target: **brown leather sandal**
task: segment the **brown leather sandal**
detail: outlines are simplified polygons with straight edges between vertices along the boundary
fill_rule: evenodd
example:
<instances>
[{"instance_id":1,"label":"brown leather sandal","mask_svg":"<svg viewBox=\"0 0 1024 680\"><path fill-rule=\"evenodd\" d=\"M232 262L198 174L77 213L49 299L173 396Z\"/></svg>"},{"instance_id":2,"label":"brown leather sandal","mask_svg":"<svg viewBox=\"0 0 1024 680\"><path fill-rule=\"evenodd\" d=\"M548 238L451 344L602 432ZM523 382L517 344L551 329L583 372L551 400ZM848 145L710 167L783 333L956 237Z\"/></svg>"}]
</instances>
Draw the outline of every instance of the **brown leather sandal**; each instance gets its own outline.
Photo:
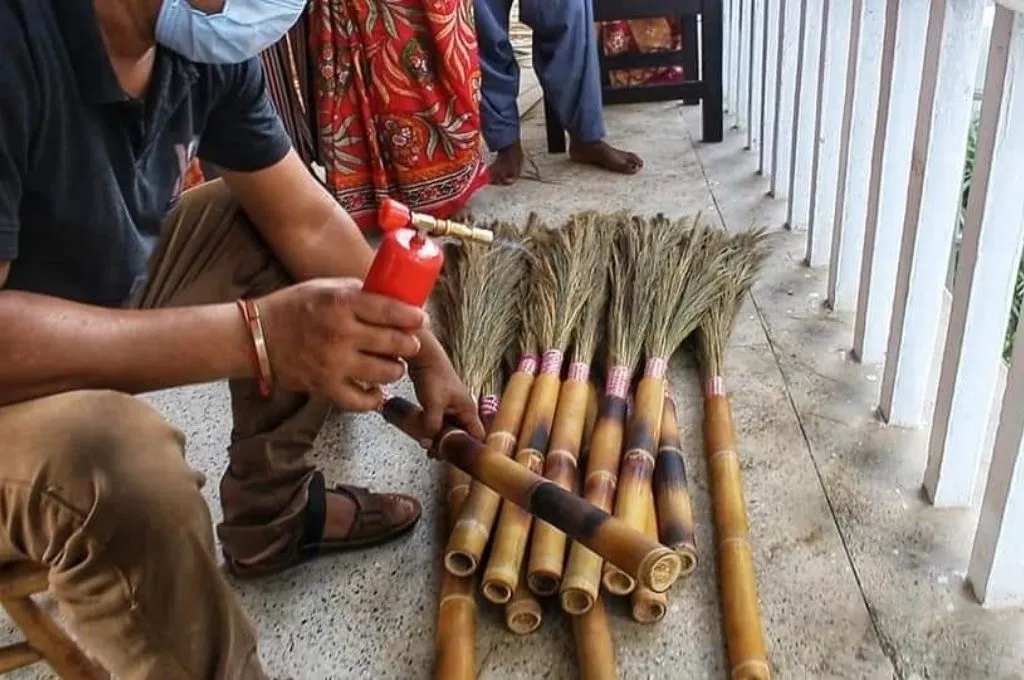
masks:
<instances>
[{"instance_id":1,"label":"brown leather sandal","mask_svg":"<svg viewBox=\"0 0 1024 680\"><path fill-rule=\"evenodd\" d=\"M322 473L315 471L309 485L303 538L298 551L282 558L251 565L242 564L225 555L228 568L238 579L258 578L275 574L320 556L383 544L404 534L413 528L421 516L421 505L415 498L401 494L369 492L368 488L339 484L328 490ZM351 498L355 505L355 514L351 528L344 538L324 540L323 533L326 521L327 494L342 494Z\"/></svg>"}]
</instances>

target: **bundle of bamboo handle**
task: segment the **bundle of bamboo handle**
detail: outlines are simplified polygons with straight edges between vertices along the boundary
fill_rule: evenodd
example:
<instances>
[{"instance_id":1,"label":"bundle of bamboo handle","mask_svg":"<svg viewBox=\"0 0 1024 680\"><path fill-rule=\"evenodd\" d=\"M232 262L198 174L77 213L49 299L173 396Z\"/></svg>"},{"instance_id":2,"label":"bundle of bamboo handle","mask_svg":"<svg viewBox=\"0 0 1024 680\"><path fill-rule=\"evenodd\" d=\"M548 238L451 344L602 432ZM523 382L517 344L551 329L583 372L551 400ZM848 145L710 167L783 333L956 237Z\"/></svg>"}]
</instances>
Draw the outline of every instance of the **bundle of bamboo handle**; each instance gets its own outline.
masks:
<instances>
[{"instance_id":1,"label":"bundle of bamboo handle","mask_svg":"<svg viewBox=\"0 0 1024 680\"><path fill-rule=\"evenodd\" d=\"M611 252L608 322L606 337L608 346L606 364L608 368L604 395L601 402L583 485L583 497L604 512L612 512L624 437L626 402L633 369L638 361L649 315L645 312L644 284L652 278L653 264L643 256L645 230L637 220L621 214L616 225L615 242ZM600 587L602 571L602 557L578 542L571 545L560 593L561 606L568 614L579 615L586 613L594 604ZM609 560L628 575L633 576L613 560ZM628 527L632 530L642 532L644 528Z\"/></svg>"},{"instance_id":2,"label":"bundle of bamboo handle","mask_svg":"<svg viewBox=\"0 0 1024 680\"><path fill-rule=\"evenodd\" d=\"M485 455L483 444L463 430L448 423L434 441L429 451L439 459L451 463L494 490L505 500L515 503L534 516L551 523L581 545L598 555L598 560L607 559L655 592L665 592L676 581L681 569L681 561L675 552L611 516L606 512L534 473L506 457ZM391 396L382 406L381 413L386 420L419 442L429 438L429 433L423 431L419 408L404 398Z\"/></svg>"},{"instance_id":3,"label":"bundle of bamboo handle","mask_svg":"<svg viewBox=\"0 0 1024 680\"><path fill-rule=\"evenodd\" d=\"M653 480L653 489L657 520L657 534L663 544L676 550L683 562L682 576L689 575L697 566L697 556L693 514L685 464L682 453L675 405L672 397L666 394Z\"/></svg>"},{"instance_id":4,"label":"bundle of bamboo handle","mask_svg":"<svg viewBox=\"0 0 1024 680\"><path fill-rule=\"evenodd\" d=\"M475 635L477 624L477 607L475 593L475 581L473 577L459 577L443 572L435 637L435 677L439 680L469 680L475 677ZM451 466L448 476L447 512L449 529L453 519L461 509L468 492L470 477L461 471Z\"/></svg>"},{"instance_id":5,"label":"bundle of bamboo handle","mask_svg":"<svg viewBox=\"0 0 1024 680\"><path fill-rule=\"evenodd\" d=\"M633 618L638 622L648 624L655 623L663 619L667 612L667 595L663 593L656 593L640 585L631 592L631 610ZM657 541L658 535L656 511L652 492L647 495L647 511L646 530L648 535Z\"/></svg>"},{"instance_id":6,"label":"bundle of bamboo handle","mask_svg":"<svg viewBox=\"0 0 1024 680\"><path fill-rule=\"evenodd\" d=\"M698 216L694 219L684 219L673 222L661 216L650 221L647 228L647 249L656 254L649 255L659 275L650 283L649 320L644 340L645 370L635 392L635 408L631 417L616 499L615 515L635 528L644 528L646 515L645 500L652 481L666 393L666 372L669 358L694 330L709 307L720 296L722 283L717 266L725 234ZM625 595L632 591L635 582L612 565L605 565L603 583L609 592ZM660 509L667 522L675 522L688 508L678 508L668 504ZM696 552L687 550L682 556L688 567L683 573L691 573ZM675 548L690 548L669 544Z\"/></svg>"},{"instance_id":7,"label":"bundle of bamboo handle","mask_svg":"<svg viewBox=\"0 0 1024 680\"><path fill-rule=\"evenodd\" d=\"M720 602L732 678L736 680L769 680L771 674L762 630L755 572L741 474L729 401L724 384L724 352L741 304L765 255L761 245L763 231L752 231L732 237L725 270L728 274L726 291L719 303L710 308L701 323L698 342L704 388L705 423L704 430L717 547Z\"/></svg>"}]
</instances>

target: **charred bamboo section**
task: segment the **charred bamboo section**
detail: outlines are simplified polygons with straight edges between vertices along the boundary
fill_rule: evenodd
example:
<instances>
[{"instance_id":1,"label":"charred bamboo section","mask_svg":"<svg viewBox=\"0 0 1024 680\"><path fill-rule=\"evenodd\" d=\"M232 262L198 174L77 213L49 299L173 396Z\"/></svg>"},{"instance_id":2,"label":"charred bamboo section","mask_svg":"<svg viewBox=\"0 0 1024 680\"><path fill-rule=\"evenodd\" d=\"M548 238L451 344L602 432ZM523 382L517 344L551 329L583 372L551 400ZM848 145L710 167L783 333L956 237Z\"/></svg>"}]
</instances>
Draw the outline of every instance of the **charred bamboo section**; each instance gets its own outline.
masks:
<instances>
[{"instance_id":1,"label":"charred bamboo section","mask_svg":"<svg viewBox=\"0 0 1024 680\"><path fill-rule=\"evenodd\" d=\"M668 395L664 401L661 429L653 480L653 489L657 519L657 535L663 544L676 550L683 562L682 576L690 575L697 566L697 554L693 513L685 462L683 456L674 400Z\"/></svg>"}]
</instances>

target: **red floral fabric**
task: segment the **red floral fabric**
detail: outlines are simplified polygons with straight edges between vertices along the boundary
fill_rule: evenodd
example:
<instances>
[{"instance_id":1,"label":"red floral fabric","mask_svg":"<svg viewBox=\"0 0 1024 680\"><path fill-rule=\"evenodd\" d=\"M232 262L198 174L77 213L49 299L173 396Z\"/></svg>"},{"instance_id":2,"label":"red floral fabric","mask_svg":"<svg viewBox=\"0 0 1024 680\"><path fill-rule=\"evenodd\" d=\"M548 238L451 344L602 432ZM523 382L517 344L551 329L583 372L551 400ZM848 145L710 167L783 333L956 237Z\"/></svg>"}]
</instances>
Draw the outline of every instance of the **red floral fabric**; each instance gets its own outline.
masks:
<instances>
[{"instance_id":1,"label":"red floral fabric","mask_svg":"<svg viewBox=\"0 0 1024 680\"><path fill-rule=\"evenodd\" d=\"M606 56L612 56L634 52L646 53L664 51L677 51L682 49L682 39L681 23L678 18L655 18L651 19L607 21L601 23L601 45ZM682 82L685 75L682 66L634 69L618 69L609 71L609 79L612 87L625 87Z\"/></svg>"},{"instance_id":2,"label":"red floral fabric","mask_svg":"<svg viewBox=\"0 0 1024 680\"><path fill-rule=\"evenodd\" d=\"M203 183L205 180L204 174L201 167L199 158L195 157L190 163L187 171L182 183L182 189L185 190Z\"/></svg>"},{"instance_id":3,"label":"red floral fabric","mask_svg":"<svg viewBox=\"0 0 1024 680\"><path fill-rule=\"evenodd\" d=\"M480 72L471 0L314 0L310 8L310 45L314 67L313 95L316 99L321 160L326 167L326 186L362 228L376 227L377 203L390 196L417 210L445 218L456 211L488 180L481 139L479 110Z\"/></svg>"}]
</instances>

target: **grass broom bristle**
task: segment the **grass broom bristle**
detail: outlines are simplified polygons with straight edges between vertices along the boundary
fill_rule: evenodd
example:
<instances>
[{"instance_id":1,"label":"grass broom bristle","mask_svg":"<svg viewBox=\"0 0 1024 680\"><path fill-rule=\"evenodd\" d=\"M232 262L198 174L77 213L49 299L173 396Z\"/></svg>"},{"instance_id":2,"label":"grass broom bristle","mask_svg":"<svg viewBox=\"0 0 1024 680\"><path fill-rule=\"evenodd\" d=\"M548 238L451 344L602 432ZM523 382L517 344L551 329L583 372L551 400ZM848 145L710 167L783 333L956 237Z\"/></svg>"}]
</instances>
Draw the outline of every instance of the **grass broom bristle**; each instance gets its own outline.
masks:
<instances>
[{"instance_id":1,"label":"grass broom bristle","mask_svg":"<svg viewBox=\"0 0 1024 680\"><path fill-rule=\"evenodd\" d=\"M596 211L577 214L566 226L569 237L575 243L586 243L593 250L591 255L592 267L587 274L587 288L584 301L572 337L571 363L592 364L598 346L603 338L604 326L603 322L607 309L609 282L607 268L614 242L607 232L600 227L601 217Z\"/></svg>"},{"instance_id":2,"label":"grass broom bristle","mask_svg":"<svg viewBox=\"0 0 1024 680\"><path fill-rule=\"evenodd\" d=\"M767 255L766 243L767 235L765 228L744 231L729 237L723 245L720 261L722 290L716 302L709 307L700 322L697 344L701 369L706 378L722 375L724 368L724 352L735 325L744 297L750 289Z\"/></svg>"},{"instance_id":3,"label":"grass broom bristle","mask_svg":"<svg viewBox=\"0 0 1024 680\"><path fill-rule=\"evenodd\" d=\"M650 307L647 297L658 275L658 259L645 252L651 243L649 227L641 217L632 217L625 213L619 213L609 218L613 221L614 239L611 255L607 333L607 367L623 366L635 371L642 350L644 338L650 319Z\"/></svg>"}]
</instances>

